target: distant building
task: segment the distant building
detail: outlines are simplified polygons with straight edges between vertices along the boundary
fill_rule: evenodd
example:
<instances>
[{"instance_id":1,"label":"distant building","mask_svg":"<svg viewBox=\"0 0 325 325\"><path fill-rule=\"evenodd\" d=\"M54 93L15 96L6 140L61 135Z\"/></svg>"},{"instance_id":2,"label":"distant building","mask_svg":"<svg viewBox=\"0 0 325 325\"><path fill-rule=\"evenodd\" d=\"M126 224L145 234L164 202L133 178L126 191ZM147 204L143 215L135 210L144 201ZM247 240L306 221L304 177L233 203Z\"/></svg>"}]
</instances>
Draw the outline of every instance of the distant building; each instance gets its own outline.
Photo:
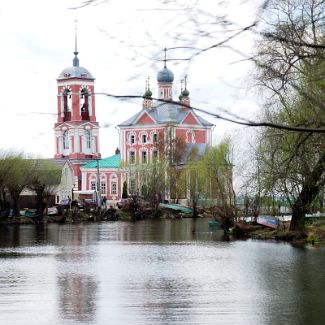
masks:
<instances>
[{"instance_id":1,"label":"distant building","mask_svg":"<svg viewBox=\"0 0 325 325\"><path fill-rule=\"evenodd\" d=\"M79 65L77 45L74 54L73 65L63 70L57 80L58 97L57 102L57 120L54 126L55 138L55 151L54 160L64 165L63 178L58 195L59 200L67 198L73 190L78 191L97 190L102 197L106 196L109 204L113 204L121 198L122 194L123 183L127 182L129 192L139 190L140 183L130 172L134 166L143 166L150 165L158 156L160 149L158 143L163 139L171 141L175 139L181 139L185 143L184 150L188 152L195 147L198 153L203 153L212 143L212 124L196 114L190 107L190 98L185 77L178 103L172 100L174 73L167 68L165 60L163 69L157 73L158 91L158 101L153 101L149 81L147 80L142 107L138 113L118 125L119 131L119 147L113 156L102 159L100 152L99 125L96 119L94 88L95 79L88 70ZM167 190L165 198L170 199L172 194ZM142 185L146 181L142 179Z\"/></svg>"}]
</instances>

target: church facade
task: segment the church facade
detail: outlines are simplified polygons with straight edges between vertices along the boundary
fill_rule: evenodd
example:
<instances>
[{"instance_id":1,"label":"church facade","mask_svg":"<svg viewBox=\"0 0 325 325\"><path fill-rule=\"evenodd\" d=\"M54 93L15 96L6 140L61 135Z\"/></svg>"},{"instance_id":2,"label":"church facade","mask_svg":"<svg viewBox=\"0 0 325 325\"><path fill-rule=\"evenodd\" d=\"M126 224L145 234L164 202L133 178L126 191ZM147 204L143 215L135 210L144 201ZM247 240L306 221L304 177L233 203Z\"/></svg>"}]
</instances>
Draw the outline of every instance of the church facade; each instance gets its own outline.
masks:
<instances>
[{"instance_id":1,"label":"church facade","mask_svg":"<svg viewBox=\"0 0 325 325\"><path fill-rule=\"evenodd\" d=\"M59 195L61 199L66 199L66 196L74 191L96 191L100 197L106 197L110 205L114 204L122 197L123 185L126 182L129 193L139 192L140 187L146 181L138 179L132 171L136 170L137 166L141 166L141 170L148 169L150 165L158 159L161 149L160 145L162 141L180 139L184 142L183 150L188 152L195 147L198 153L203 153L212 143L212 124L196 114L190 106L190 99L185 78L178 101L173 101L173 86L174 76L172 71L167 68L165 59L163 69L157 73L158 100L153 100L148 79L147 81L142 106L137 113L118 125L119 133L119 143L114 155L102 159L100 151L99 124L96 118L96 112L95 79L88 70L80 66L77 49L75 49L73 65L63 70L57 80L57 120L54 126L55 140L55 151L54 160L58 162L66 161L66 169L70 168L71 172L66 174L73 180L62 182L73 188L61 188ZM166 192L165 199L170 199L170 194Z\"/></svg>"}]
</instances>

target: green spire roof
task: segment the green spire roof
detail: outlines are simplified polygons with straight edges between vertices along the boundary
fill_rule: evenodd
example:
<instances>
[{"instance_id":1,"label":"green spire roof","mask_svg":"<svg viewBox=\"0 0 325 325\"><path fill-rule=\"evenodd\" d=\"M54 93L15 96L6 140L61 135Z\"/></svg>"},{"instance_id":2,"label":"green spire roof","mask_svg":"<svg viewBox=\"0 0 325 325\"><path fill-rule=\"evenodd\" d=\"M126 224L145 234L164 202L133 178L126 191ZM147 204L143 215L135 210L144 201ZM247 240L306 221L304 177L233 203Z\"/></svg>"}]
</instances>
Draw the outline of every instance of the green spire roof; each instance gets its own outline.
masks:
<instances>
[{"instance_id":1,"label":"green spire roof","mask_svg":"<svg viewBox=\"0 0 325 325\"><path fill-rule=\"evenodd\" d=\"M119 168L121 163L121 158L120 154L116 154L112 156L110 156L110 157L98 160L99 164L99 168ZM81 168L89 168L89 169L93 168L97 168L97 161L93 161L88 163L84 166Z\"/></svg>"}]
</instances>

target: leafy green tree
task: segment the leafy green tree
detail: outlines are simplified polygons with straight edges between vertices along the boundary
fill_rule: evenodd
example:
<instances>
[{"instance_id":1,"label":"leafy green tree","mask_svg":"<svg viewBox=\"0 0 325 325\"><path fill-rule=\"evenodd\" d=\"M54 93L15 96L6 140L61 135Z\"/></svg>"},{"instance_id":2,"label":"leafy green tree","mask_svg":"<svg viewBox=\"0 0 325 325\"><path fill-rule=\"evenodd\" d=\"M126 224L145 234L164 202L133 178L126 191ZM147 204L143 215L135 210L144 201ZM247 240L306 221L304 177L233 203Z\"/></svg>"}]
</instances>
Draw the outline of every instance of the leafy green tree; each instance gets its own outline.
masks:
<instances>
[{"instance_id":1,"label":"leafy green tree","mask_svg":"<svg viewBox=\"0 0 325 325\"><path fill-rule=\"evenodd\" d=\"M264 119L273 123L317 128L324 127L325 121L325 85L324 81L325 65L325 49L324 45L325 35L325 26L324 17L325 5L324 1L294 0L272 0L266 13L266 25L263 38L258 42L258 77L259 85L266 90L270 97L265 109ZM285 195L292 208L292 219L290 227L292 231L304 232L304 218L314 200L318 196L325 184L324 174L325 168L324 134L313 132L293 132L282 129L274 129L269 128L261 130L259 137L259 143L257 153L257 164L262 187L266 195Z\"/></svg>"},{"instance_id":2,"label":"leafy green tree","mask_svg":"<svg viewBox=\"0 0 325 325\"><path fill-rule=\"evenodd\" d=\"M187 165L190 177L190 193L193 210L193 215L196 216L197 214L196 208L199 202L206 203L215 207L213 209L218 211L218 215L224 218L228 218L233 219L235 215L234 200L234 192L232 184L232 169L233 167L231 155L231 143L230 139L225 139L216 146L208 148L202 157L193 151L192 156Z\"/></svg>"},{"instance_id":3,"label":"leafy green tree","mask_svg":"<svg viewBox=\"0 0 325 325\"><path fill-rule=\"evenodd\" d=\"M30 174L29 182L27 186L28 188L36 193L37 208L37 215L42 217L45 209L47 209L48 205L48 198L55 193L55 191L60 183L62 171L60 167L53 162L49 160L41 159L31 160L32 168Z\"/></svg>"},{"instance_id":4,"label":"leafy green tree","mask_svg":"<svg viewBox=\"0 0 325 325\"><path fill-rule=\"evenodd\" d=\"M7 152L3 152L1 153L0 164L0 210L6 210L9 208L9 204L7 196L6 186L6 182L11 170L13 167L12 161L15 155L13 153Z\"/></svg>"},{"instance_id":5,"label":"leafy green tree","mask_svg":"<svg viewBox=\"0 0 325 325\"><path fill-rule=\"evenodd\" d=\"M30 181L30 172L32 169L32 160L23 158L21 154L16 156L9 157L7 162L11 165L10 169L7 172L7 176L4 183L5 188L7 189L10 195L12 202L13 206L13 210L14 216L20 216L20 195L24 189L26 189Z\"/></svg>"}]
</instances>

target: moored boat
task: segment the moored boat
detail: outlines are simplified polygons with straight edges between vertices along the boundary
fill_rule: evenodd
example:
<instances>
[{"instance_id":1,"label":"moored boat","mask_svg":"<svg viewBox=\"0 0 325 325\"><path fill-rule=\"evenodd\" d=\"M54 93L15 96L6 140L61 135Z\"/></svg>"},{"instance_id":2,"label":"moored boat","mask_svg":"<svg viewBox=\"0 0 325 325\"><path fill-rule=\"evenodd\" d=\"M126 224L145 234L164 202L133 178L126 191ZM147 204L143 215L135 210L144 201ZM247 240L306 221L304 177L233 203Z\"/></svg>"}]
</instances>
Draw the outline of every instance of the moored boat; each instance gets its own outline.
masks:
<instances>
[{"instance_id":1,"label":"moored boat","mask_svg":"<svg viewBox=\"0 0 325 325\"><path fill-rule=\"evenodd\" d=\"M222 225L220 221L214 220L209 220L208 222L208 226L209 228L218 229L222 229Z\"/></svg>"}]
</instances>

